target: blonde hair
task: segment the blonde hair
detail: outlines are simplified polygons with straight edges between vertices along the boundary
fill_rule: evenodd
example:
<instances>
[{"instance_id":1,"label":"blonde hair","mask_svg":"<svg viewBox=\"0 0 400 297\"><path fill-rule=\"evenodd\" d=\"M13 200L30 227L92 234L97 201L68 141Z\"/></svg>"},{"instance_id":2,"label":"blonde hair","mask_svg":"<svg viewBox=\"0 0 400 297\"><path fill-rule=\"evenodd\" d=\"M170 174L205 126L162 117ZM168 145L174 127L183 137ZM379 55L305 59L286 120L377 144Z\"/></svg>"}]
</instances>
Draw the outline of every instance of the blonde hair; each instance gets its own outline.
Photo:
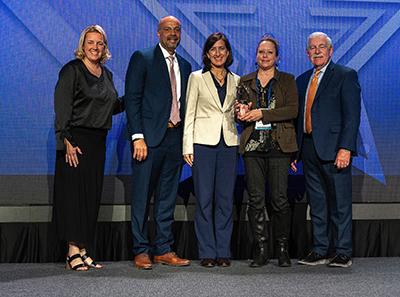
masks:
<instances>
[{"instance_id":1,"label":"blonde hair","mask_svg":"<svg viewBox=\"0 0 400 297\"><path fill-rule=\"evenodd\" d=\"M104 44L104 51L101 57L99 62L102 66L105 62L111 58L111 54L108 49L108 42L106 34L104 30L101 26L97 25L92 25L88 27L81 33L81 34L78 47L74 52L75 57L82 60L86 57L86 55L83 49L84 44L87 32L88 33L90 33L95 32L101 34Z\"/></svg>"}]
</instances>

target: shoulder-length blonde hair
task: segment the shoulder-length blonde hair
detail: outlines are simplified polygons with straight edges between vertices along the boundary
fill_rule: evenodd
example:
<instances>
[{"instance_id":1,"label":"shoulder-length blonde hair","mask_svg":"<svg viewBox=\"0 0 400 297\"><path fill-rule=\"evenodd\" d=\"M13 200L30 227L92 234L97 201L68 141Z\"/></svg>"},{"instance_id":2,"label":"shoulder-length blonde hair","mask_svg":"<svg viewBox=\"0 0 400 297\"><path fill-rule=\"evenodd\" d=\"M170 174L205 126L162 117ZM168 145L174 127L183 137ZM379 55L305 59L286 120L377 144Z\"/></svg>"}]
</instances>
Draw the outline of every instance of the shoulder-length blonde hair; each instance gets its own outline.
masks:
<instances>
[{"instance_id":1,"label":"shoulder-length blonde hair","mask_svg":"<svg viewBox=\"0 0 400 297\"><path fill-rule=\"evenodd\" d=\"M111 54L108 49L108 42L106 34L104 30L101 26L97 25L92 25L88 27L81 33L81 34L78 47L74 52L76 58L80 59L84 59L86 55L83 49L84 44L87 32L88 33L95 32L101 34L104 44L104 50L103 54L100 59L99 63L102 65L106 63L105 62L111 58Z\"/></svg>"}]
</instances>

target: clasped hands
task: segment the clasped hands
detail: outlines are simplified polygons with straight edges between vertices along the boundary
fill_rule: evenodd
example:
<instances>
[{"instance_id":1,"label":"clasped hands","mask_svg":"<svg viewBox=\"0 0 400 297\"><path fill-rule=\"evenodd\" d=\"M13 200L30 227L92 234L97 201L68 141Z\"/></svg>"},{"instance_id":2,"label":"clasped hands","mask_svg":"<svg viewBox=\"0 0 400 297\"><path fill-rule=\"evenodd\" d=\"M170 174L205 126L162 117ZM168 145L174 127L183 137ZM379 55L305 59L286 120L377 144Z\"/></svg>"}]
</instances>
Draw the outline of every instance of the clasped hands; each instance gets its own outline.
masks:
<instances>
[{"instance_id":1,"label":"clasped hands","mask_svg":"<svg viewBox=\"0 0 400 297\"><path fill-rule=\"evenodd\" d=\"M235 102L235 112L237 116L237 119L243 122L254 122L262 119L263 118L262 111L260 110L255 109L251 110L252 102L251 102L246 105L239 103L236 99Z\"/></svg>"}]
</instances>

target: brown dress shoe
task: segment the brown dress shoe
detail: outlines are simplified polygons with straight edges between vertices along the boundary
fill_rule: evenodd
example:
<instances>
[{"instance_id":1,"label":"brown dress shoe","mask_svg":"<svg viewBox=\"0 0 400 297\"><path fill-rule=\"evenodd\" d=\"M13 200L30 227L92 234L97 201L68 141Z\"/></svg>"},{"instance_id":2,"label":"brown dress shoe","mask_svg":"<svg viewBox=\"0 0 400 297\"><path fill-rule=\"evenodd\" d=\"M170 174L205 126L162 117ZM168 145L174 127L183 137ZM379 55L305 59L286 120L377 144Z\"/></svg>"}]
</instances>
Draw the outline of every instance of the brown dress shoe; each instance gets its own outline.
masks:
<instances>
[{"instance_id":1,"label":"brown dress shoe","mask_svg":"<svg viewBox=\"0 0 400 297\"><path fill-rule=\"evenodd\" d=\"M138 255L134 258L135 262L135 267L139 269L152 269L152 264L150 260L149 255L148 255L144 253Z\"/></svg>"},{"instance_id":2,"label":"brown dress shoe","mask_svg":"<svg viewBox=\"0 0 400 297\"><path fill-rule=\"evenodd\" d=\"M214 259L210 258L205 258L201 260L201 265L204 267L213 267L215 266L215 262Z\"/></svg>"},{"instance_id":3,"label":"brown dress shoe","mask_svg":"<svg viewBox=\"0 0 400 297\"><path fill-rule=\"evenodd\" d=\"M171 252L169 253L163 255L155 256L154 257L154 264L163 264L175 266L185 266L190 265L190 261L186 259L182 259L178 257L175 253Z\"/></svg>"},{"instance_id":4,"label":"brown dress shoe","mask_svg":"<svg viewBox=\"0 0 400 297\"><path fill-rule=\"evenodd\" d=\"M229 258L217 258L218 267L219 266L224 267L228 267L230 266L230 262Z\"/></svg>"}]
</instances>

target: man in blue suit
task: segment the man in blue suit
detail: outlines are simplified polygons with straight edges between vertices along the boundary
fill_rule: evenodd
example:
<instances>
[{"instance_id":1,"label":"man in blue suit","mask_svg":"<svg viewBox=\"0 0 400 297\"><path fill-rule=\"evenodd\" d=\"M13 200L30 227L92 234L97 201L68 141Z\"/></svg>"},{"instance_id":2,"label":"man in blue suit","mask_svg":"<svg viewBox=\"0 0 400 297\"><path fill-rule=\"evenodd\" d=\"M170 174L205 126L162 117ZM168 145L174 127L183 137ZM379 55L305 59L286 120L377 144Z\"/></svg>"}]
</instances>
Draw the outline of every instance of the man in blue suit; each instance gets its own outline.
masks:
<instances>
[{"instance_id":1,"label":"man in blue suit","mask_svg":"<svg viewBox=\"0 0 400 297\"><path fill-rule=\"evenodd\" d=\"M352 263L352 176L351 171L352 157L357 155L357 137L360 120L361 100L360 93L361 91L356 71L350 68L336 64L330 59L333 52L332 41L327 35L321 32L315 32L308 37L307 44L307 54L314 67L301 75L296 80L299 93L299 110L297 140L299 149L296 160L292 164L292 169L296 171L295 163L302 160L314 239L312 252L306 257L299 259L298 263L308 265L329 264L330 267L349 267ZM328 250L332 234L334 256L329 262L328 255Z\"/></svg>"},{"instance_id":2,"label":"man in blue suit","mask_svg":"<svg viewBox=\"0 0 400 297\"><path fill-rule=\"evenodd\" d=\"M184 117L185 99L188 78L191 72L191 64L174 52L180 42L181 24L173 15L163 18L159 23L157 33L160 43L154 47L134 52L131 58L126 75L125 88L125 106L128 121L125 136L127 140L131 141L132 158L132 188L131 211L131 224L133 235L133 250L135 254L135 267L142 269L152 269L152 264L148 255L153 251L154 255L153 264L164 264L178 266L190 265L189 260L181 259L171 251L173 240L171 229L174 218L175 204L183 162L182 157L182 129ZM153 243L153 250L148 238L148 227L149 205L154 191L154 218L156 225L156 236Z\"/></svg>"}]
</instances>

